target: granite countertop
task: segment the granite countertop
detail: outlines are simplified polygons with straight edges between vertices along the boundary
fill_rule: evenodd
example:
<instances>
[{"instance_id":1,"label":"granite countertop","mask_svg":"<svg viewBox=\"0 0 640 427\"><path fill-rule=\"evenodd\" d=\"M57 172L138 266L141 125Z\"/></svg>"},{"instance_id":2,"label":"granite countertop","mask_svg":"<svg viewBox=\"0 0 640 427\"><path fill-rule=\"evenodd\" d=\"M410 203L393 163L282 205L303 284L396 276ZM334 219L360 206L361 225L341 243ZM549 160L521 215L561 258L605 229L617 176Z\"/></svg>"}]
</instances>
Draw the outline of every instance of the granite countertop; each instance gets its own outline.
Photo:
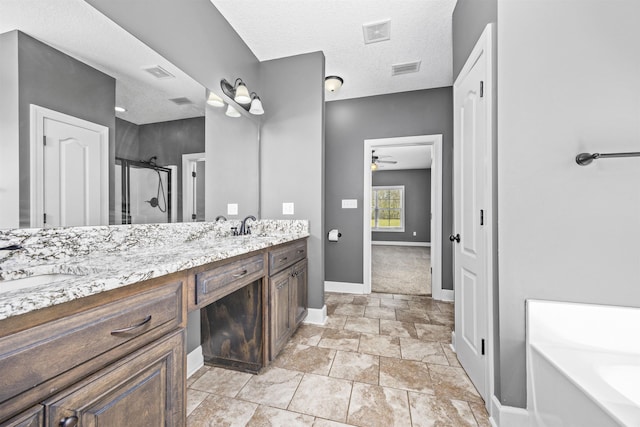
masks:
<instances>
[{"instance_id":1,"label":"granite countertop","mask_svg":"<svg viewBox=\"0 0 640 427\"><path fill-rule=\"evenodd\" d=\"M21 229L0 231L0 247L19 244L23 249L0 252L0 320L161 276L270 247L309 236L308 222L303 220L259 220L251 224L252 234L245 236L231 236L230 227L239 226L239 221L229 221L214 223L187 223L60 228L54 229ZM76 276L55 282L11 291L3 291L2 285L5 281L44 274L72 274Z\"/></svg>"}]
</instances>

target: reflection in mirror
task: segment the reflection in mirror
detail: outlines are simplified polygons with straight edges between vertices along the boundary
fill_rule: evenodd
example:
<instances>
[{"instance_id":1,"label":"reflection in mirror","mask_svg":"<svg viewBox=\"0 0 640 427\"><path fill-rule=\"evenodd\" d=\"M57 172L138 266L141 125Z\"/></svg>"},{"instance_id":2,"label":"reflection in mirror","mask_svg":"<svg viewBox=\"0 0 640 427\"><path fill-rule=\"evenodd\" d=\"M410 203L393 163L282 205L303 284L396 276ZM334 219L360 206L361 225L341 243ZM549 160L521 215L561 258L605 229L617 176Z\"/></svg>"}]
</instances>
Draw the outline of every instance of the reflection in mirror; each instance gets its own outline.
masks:
<instances>
[{"instance_id":1,"label":"reflection in mirror","mask_svg":"<svg viewBox=\"0 0 640 427\"><path fill-rule=\"evenodd\" d=\"M34 105L101 126L108 135L108 153L86 165L76 157L65 157L67 152L79 152L86 143L81 136L58 138L61 156L67 162L60 168L62 179L70 169L104 171L108 177L108 191L99 192L89 186L73 194L87 194L86 200L79 196L60 203L57 209L77 212L86 202L108 204L108 219L101 218L99 223L130 223L204 220L205 99L206 89L168 61L82 0L49 1L45 0L4 0L0 6L0 73L6 83L0 89L0 126L2 133L0 164L0 228L50 226L44 217L33 219L36 206L40 203L48 209L44 201L53 192L52 180L41 178L40 163L33 160L37 143L32 139L37 125L29 109ZM184 156L196 155L199 160L193 164L198 180L185 180ZM43 138L50 138L45 118L41 125ZM36 182L42 182L42 201L37 199ZM81 171L70 175L76 183L84 178ZM67 193L71 188L55 188ZM86 220L85 225L98 225Z\"/></svg>"}]
</instances>

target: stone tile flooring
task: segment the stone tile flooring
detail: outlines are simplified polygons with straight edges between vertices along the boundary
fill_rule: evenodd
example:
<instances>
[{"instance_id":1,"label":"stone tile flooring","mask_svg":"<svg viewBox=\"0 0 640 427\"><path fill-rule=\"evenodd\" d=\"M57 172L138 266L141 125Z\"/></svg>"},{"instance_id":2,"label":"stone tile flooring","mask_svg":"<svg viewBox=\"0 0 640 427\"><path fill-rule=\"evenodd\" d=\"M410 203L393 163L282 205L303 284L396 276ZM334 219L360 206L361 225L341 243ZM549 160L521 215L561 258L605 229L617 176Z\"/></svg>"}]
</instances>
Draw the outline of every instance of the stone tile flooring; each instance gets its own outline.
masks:
<instances>
[{"instance_id":1,"label":"stone tile flooring","mask_svg":"<svg viewBox=\"0 0 640 427\"><path fill-rule=\"evenodd\" d=\"M453 304L434 301L429 297L374 293L368 296L326 293L326 303L329 320L325 326L302 325L270 367L255 375L206 366L187 379L187 426L287 426L338 427L342 426L385 427L467 426L486 427L490 425L483 401L473 386L449 345L453 326Z\"/></svg>"}]
</instances>

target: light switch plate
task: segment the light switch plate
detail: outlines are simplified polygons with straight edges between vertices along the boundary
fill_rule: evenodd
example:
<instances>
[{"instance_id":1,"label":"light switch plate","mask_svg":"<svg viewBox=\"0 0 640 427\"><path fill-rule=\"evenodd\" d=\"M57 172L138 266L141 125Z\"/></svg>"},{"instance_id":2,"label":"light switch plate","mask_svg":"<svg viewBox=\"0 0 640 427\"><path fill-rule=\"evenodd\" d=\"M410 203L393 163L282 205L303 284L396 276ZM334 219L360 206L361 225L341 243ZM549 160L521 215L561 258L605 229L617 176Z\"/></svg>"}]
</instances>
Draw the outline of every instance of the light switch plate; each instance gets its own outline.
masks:
<instances>
[{"instance_id":1,"label":"light switch plate","mask_svg":"<svg viewBox=\"0 0 640 427\"><path fill-rule=\"evenodd\" d=\"M342 208L345 209L357 209L357 199L342 199Z\"/></svg>"},{"instance_id":2,"label":"light switch plate","mask_svg":"<svg viewBox=\"0 0 640 427\"><path fill-rule=\"evenodd\" d=\"M283 215L293 215L294 213L294 203L290 202L284 202L282 205L282 211Z\"/></svg>"},{"instance_id":3,"label":"light switch plate","mask_svg":"<svg viewBox=\"0 0 640 427\"><path fill-rule=\"evenodd\" d=\"M236 203L229 203L231 204L227 204L227 215L238 215L238 204Z\"/></svg>"}]
</instances>

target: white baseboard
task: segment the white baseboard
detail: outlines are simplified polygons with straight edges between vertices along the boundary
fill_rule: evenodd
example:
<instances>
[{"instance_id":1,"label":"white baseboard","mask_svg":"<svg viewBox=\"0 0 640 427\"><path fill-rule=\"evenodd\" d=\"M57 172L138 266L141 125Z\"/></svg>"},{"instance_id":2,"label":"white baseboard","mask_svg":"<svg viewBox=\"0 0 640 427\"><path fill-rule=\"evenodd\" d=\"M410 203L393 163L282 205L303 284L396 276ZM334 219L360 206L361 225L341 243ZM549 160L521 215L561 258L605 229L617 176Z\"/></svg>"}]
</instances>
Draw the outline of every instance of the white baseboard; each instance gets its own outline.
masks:
<instances>
[{"instance_id":1,"label":"white baseboard","mask_svg":"<svg viewBox=\"0 0 640 427\"><path fill-rule=\"evenodd\" d=\"M438 291L432 290L432 296L434 300L445 301L450 302L454 301L454 292L453 290L445 289L441 289Z\"/></svg>"},{"instance_id":2,"label":"white baseboard","mask_svg":"<svg viewBox=\"0 0 640 427\"><path fill-rule=\"evenodd\" d=\"M529 426L530 420L529 414L526 409L507 406L503 406L495 396L491 396L491 401L490 422L493 427Z\"/></svg>"},{"instance_id":3,"label":"white baseboard","mask_svg":"<svg viewBox=\"0 0 640 427\"><path fill-rule=\"evenodd\" d=\"M451 342L450 347L453 352L456 353L456 341L455 330L451 332Z\"/></svg>"},{"instance_id":4,"label":"white baseboard","mask_svg":"<svg viewBox=\"0 0 640 427\"><path fill-rule=\"evenodd\" d=\"M327 320L327 308L325 304L321 309L308 308L308 312L306 317L303 323L308 324L325 325Z\"/></svg>"},{"instance_id":5,"label":"white baseboard","mask_svg":"<svg viewBox=\"0 0 640 427\"><path fill-rule=\"evenodd\" d=\"M422 247L431 247L431 243L429 242L412 242L392 241L372 241L371 243L372 245L391 246L401 246Z\"/></svg>"},{"instance_id":6,"label":"white baseboard","mask_svg":"<svg viewBox=\"0 0 640 427\"><path fill-rule=\"evenodd\" d=\"M364 284L360 283L340 282L325 281L325 291L328 292L349 293L352 294L364 294Z\"/></svg>"},{"instance_id":7,"label":"white baseboard","mask_svg":"<svg viewBox=\"0 0 640 427\"><path fill-rule=\"evenodd\" d=\"M193 374L199 369L204 366L204 359L201 345L196 348L187 355L187 378Z\"/></svg>"}]
</instances>

